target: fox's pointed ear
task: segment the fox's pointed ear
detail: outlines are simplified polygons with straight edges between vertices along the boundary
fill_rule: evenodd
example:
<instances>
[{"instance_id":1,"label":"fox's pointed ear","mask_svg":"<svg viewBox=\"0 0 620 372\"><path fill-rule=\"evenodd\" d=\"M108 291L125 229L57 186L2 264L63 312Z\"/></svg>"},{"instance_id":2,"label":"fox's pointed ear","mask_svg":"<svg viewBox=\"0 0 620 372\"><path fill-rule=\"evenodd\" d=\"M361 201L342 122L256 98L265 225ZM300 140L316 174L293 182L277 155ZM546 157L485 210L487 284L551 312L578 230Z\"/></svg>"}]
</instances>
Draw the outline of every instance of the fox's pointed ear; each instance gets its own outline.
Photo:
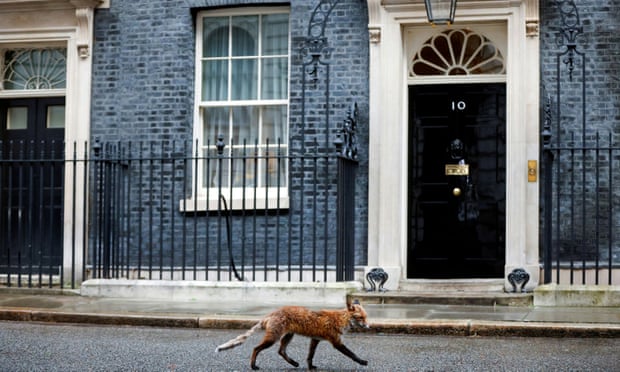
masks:
<instances>
[{"instance_id":1,"label":"fox's pointed ear","mask_svg":"<svg viewBox=\"0 0 620 372\"><path fill-rule=\"evenodd\" d=\"M360 303L358 299L354 299L352 303L350 300L347 300L347 309L352 311L354 310L354 306L352 305L360 305Z\"/></svg>"}]
</instances>

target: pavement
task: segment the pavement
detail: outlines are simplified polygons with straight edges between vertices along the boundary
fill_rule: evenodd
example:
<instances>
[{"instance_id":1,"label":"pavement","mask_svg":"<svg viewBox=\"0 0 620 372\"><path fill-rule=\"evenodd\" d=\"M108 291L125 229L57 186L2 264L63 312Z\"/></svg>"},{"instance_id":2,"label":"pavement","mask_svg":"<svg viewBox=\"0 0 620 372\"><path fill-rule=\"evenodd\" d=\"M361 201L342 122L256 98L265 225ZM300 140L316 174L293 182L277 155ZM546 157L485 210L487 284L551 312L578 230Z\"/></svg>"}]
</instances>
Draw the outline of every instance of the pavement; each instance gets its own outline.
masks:
<instances>
[{"instance_id":1,"label":"pavement","mask_svg":"<svg viewBox=\"0 0 620 372\"><path fill-rule=\"evenodd\" d=\"M367 311L371 328L362 332L434 335L477 336L620 337L620 307L537 307L530 305L489 305L408 303L404 301L395 301L391 303L375 303L362 299L362 303ZM0 288L0 321L72 323L111 325L231 329L245 329L251 327L258 320L278 306L265 303L230 302L217 299L210 301L189 301L159 300L98 297L86 297L79 295L79 291L15 288Z\"/></svg>"}]
</instances>

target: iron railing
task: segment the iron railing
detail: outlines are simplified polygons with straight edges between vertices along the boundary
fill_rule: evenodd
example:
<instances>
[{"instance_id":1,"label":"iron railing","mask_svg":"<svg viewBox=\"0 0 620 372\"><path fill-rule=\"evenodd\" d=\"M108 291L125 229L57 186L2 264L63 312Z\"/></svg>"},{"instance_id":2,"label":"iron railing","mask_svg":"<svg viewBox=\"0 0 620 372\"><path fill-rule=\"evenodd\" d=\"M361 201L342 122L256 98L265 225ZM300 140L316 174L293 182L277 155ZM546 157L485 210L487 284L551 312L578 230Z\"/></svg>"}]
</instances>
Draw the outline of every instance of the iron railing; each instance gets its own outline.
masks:
<instances>
[{"instance_id":1,"label":"iron railing","mask_svg":"<svg viewBox=\"0 0 620 372\"><path fill-rule=\"evenodd\" d=\"M97 145L93 162L93 195L91 203L90 275L95 278L120 278L203 280L224 280L245 279L255 281L328 281L352 279L351 275L340 276L333 273L342 271L345 263L336 259L341 253L338 248L338 200L354 190L338 189L337 180L350 176L350 172L339 168L339 154L318 151L317 146L308 153L292 155L278 145L272 152L263 153L257 144L242 146L240 152L225 153L223 143L218 141L216 152L203 157L198 153L188 154L192 146L187 143L120 143ZM214 187L204 187L204 174L217 181ZM221 187L231 184L235 187Z\"/></svg>"},{"instance_id":2,"label":"iron railing","mask_svg":"<svg viewBox=\"0 0 620 372\"><path fill-rule=\"evenodd\" d=\"M620 145L614 142L611 132L604 135L596 133L591 141L584 144L579 141L572 141L565 145L558 146L546 141L543 155L544 181L543 187L544 209L543 231L544 283L573 284L613 284L618 280L614 278L614 270L620 270L620 204L616 197L620 191L619 177L620 157Z\"/></svg>"},{"instance_id":3,"label":"iron railing","mask_svg":"<svg viewBox=\"0 0 620 372\"><path fill-rule=\"evenodd\" d=\"M554 41L559 48L556 52L547 51L554 58L555 72L552 83L546 85L542 137L543 182L542 187L542 247L544 283L573 284L614 284L618 282L618 273L614 274L620 267L620 203L617 196L620 191L620 174L617 170L619 165L620 147L617 136L607 123L592 119L588 109L593 105L597 105L597 98L587 86L592 78L588 76L592 61L585 52L584 45L587 40L576 3L572 1L559 1L550 17L556 17L561 24Z\"/></svg>"},{"instance_id":4,"label":"iron railing","mask_svg":"<svg viewBox=\"0 0 620 372\"><path fill-rule=\"evenodd\" d=\"M63 273L61 269L63 236L63 216L62 209L64 201L63 185L65 174L65 162L63 145L55 142L15 141L0 141L0 280L9 285L41 286L45 283L50 286L61 281Z\"/></svg>"},{"instance_id":5,"label":"iron railing","mask_svg":"<svg viewBox=\"0 0 620 372\"><path fill-rule=\"evenodd\" d=\"M190 141L128 142L74 144L70 150L58 157L28 156L10 151L16 144L0 143L3 155L0 159L0 225L3 233L0 239L0 276L8 286L78 286L81 279L97 278L168 279L175 280L336 281L353 280L355 223L354 207L356 158L350 150L355 137L342 139L340 134L336 147L328 151L318 145L307 147L305 153L295 153L281 144L265 146L225 144L221 138L212 146L207 143L202 149ZM45 200L28 196L49 194L51 189L56 193ZM86 195L85 202L75 197L81 192ZM72 225L63 223L69 215ZM236 151L225 151L234 145Z\"/></svg>"}]
</instances>

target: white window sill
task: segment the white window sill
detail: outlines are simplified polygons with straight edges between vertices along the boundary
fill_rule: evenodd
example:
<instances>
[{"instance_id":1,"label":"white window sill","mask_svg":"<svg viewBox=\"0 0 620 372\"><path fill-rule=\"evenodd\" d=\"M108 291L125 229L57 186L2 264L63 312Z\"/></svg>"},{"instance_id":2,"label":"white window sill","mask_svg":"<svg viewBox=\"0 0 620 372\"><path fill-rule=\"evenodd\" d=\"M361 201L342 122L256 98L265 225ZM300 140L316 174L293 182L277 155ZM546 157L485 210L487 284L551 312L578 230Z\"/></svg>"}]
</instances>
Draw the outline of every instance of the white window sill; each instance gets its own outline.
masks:
<instances>
[{"instance_id":1,"label":"white window sill","mask_svg":"<svg viewBox=\"0 0 620 372\"><path fill-rule=\"evenodd\" d=\"M255 209L258 210L280 210L289 208L289 197L286 189L280 190L280 194L277 193L277 189L269 189L266 199L265 189L256 189L256 198L254 198L254 190L246 190L245 200L242 196L242 193L233 191L232 200L230 200L231 196L229 190L221 190L226 200L226 207L219 197L217 192L210 194L208 200L205 195L199 195L197 198L193 197L179 201L179 211L184 212L225 211L227 207L230 210L238 211L243 210L250 211Z\"/></svg>"}]
</instances>

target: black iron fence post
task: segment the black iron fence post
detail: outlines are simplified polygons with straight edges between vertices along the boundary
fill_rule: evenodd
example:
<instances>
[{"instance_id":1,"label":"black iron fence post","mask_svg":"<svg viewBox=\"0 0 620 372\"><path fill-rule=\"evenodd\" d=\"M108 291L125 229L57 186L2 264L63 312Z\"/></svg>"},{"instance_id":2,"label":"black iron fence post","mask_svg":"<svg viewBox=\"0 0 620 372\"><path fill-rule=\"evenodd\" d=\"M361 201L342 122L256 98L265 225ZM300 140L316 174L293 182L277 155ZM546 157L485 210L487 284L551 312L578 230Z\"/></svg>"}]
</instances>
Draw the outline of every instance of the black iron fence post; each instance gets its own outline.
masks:
<instances>
[{"instance_id":1,"label":"black iron fence post","mask_svg":"<svg viewBox=\"0 0 620 372\"><path fill-rule=\"evenodd\" d=\"M356 132L358 113L357 104L354 104L344 122L344 125L334 142L338 156L338 180L337 191L338 195L337 218L338 227L337 242L336 275L336 281L348 281L354 279L355 252L355 193L356 175L358 162L357 157L357 141Z\"/></svg>"},{"instance_id":2,"label":"black iron fence post","mask_svg":"<svg viewBox=\"0 0 620 372\"><path fill-rule=\"evenodd\" d=\"M544 180L543 184L544 216L543 243L543 252L544 284L549 284L552 280L552 222L552 199L553 195L552 190L553 181L552 177L553 173L553 160L554 156L551 147L551 108L550 99L548 96L544 108L544 124L541 134L543 146L543 173Z\"/></svg>"}]
</instances>

